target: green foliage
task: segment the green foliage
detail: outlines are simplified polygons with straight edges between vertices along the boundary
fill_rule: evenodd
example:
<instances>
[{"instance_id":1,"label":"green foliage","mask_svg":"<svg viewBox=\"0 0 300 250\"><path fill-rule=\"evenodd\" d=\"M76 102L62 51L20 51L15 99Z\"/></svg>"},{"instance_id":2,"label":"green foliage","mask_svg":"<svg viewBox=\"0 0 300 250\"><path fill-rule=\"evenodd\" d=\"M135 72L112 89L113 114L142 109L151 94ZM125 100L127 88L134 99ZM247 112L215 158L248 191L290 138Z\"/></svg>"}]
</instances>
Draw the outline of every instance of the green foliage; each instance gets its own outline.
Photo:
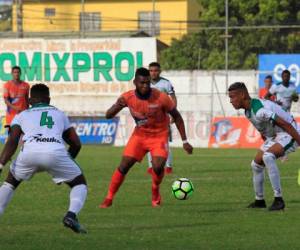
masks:
<instances>
[{"instance_id":1,"label":"green foliage","mask_svg":"<svg viewBox=\"0 0 300 250\"><path fill-rule=\"evenodd\" d=\"M212 29L215 27L225 27L225 0L198 0L202 7L202 11L199 18L200 23L199 32L185 36L180 40L173 40L171 46L162 53L161 62L164 69L204 69L224 69L225 65L225 52L224 29ZM282 28L267 28L261 29L229 29L229 34L233 36L229 40L229 69L255 69L257 66L257 55L264 53L299 53L300 49L300 42L299 29L293 28L284 29ZM278 25L299 24L300 18L300 0L264 0L266 1L252 0L243 1L237 0L229 0L229 26L247 26Z\"/></svg>"}]
</instances>

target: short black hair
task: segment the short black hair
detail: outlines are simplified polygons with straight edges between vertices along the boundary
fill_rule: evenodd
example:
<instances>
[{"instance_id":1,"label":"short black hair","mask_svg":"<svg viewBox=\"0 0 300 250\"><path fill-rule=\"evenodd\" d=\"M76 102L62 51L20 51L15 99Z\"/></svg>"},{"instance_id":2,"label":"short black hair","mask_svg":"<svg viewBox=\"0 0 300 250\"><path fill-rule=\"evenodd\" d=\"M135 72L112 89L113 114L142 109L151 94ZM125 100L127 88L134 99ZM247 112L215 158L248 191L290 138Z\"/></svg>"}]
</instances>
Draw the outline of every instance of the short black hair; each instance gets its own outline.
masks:
<instances>
[{"instance_id":1,"label":"short black hair","mask_svg":"<svg viewBox=\"0 0 300 250\"><path fill-rule=\"evenodd\" d=\"M142 76L146 77L151 75L150 74L149 70L143 67L136 69L135 75L135 79L137 76Z\"/></svg>"},{"instance_id":2,"label":"short black hair","mask_svg":"<svg viewBox=\"0 0 300 250\"><path fill-rule=\"evenodd\" d=\"M152 62L149 64L149 68L152 67L156 67L161 68L160 64L157 62Z\"/></svg>"},{"instance_id":3,"label":"short black hair","mask_svg":"<svg viewBox=\"0 0 300 250\"><path fill-rule=\"evenodd\" d=\"M33 97L37 98L35 97L48 97L50 96L50 92L48 86L44 85L46 84L40 83L38 84L36 84L31 87L30 91L30 95L31 99Z\"/></svg>"},{"instance_id":4,"label":"short black hair","mask_svg":"<svg viewBox=\"0 0 300 250\"><path fill-rule=\"evenodd\" d=\"M267 79L273 80L272 76L270 75L268 75L264 78Z\"/></svg>"},{"instance_id":5,"label":"short black hair","mask_svg":"<svg viewBox=\"0 0 300 250\"><path fill-rule=\"evenodd\" d=\"M13 72L15 69L19 70L20 74L21 72L21 67L17 66L13 66L11 71Z\"/></svg>"},{"instance_id":6,"label":"short black hair","mask_svg":"<svg viewBox=\"0 0 300 250\"><path fill-rule=\"evenodd\" d=\"M285 73L290 75L291 74L289 70L285 69L287 70L283 70L281 75L285 74Z\"/></svg>"},{"instance_id":7,"label":"short black hair","mask_svg":"<svg viewBox=\"0 0 300 250\"><path fill-rule=\"evenodd\" d=\"M236 90L240 90L247 91L248 92L247 88L243 82L236 82L232 84L231 84L228 89L228 93L230 91Z\"/></svg>"}]
</instances>

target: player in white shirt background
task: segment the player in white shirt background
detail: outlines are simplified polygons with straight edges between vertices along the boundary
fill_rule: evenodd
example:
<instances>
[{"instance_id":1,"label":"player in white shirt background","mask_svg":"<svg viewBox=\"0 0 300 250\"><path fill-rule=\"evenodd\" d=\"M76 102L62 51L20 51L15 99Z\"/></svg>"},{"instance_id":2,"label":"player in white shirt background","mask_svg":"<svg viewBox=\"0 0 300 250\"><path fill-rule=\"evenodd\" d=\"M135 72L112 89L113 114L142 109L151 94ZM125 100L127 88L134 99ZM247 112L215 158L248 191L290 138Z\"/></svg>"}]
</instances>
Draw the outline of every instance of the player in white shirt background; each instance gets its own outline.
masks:
<instances>
[{"instance_id":1,"label":"player in white shirt background","mask_svg":"<svg viewBox=\"0 0 300 250\"><path fill-rule=\"evenodd\" d=\"M300 136L298 131L297 124L291 115L285 111L277 104L269 100L257 99L251 98L244 83L236 82L229 87L229 97L231 103L235 109L245 109L245 115L248 119L261 134L264 139L264 143L258 151L254 159L251 164L253 175L253 183L255 194L255 201L248 206L250 208L265 208L266 204L264 198L264 173L266 168L274 193L274 200L269 209L271 211L284 209L285 205L282 195L279 170L276 163L276 159L291 152L294 152L300 143Z\"/></svg>"},{"instance_id":2,"label":"player in white shirt background","mask_svg":"<svg viewBox=\"0 0 300 250\"><path fill-rule=\"evenodd\" d=\"M273 84L269 90L265 97L265 99L270 100L271 96L274 95L276 96L276 103L280 105L285 111L290 112L291 108L292 102L297 102L299 98L297 93L295 84L294 83L290 81L290 71L288 70L284 70L281 75L282 79L282 81L278 83Z\"/></svg>"},{"instance_id":3,"label":"player in white shirt background","mask_svg":"<svg viewBox=\"0 0 300 250\"><path fill-rule=\"evenodd\" d=\"M30 100L31 108L24 111L16 115L11 124L11 132L0 156L0 171L16 152L21 135L23 135L22 140L22 148L16 159L11 165L7 178L0 188L0 214L2 214L10 201L16 189L22 181L30 179L35 173L43 171L47 172L52 176L53 180L56 184L66 183L71 188L70 195L70 202L68 211L63 219L63 224L77 233L86 233L85 229L78 223L77 215L82 208L85 202L87 194L87 186L85 178L79 166L75 163L74 159L81 149L81 144L73 126L72 128L67 117L63 112L54 107L49 105L50 101L50 97L49 88L43 84L35 84L30 91ZM64 141L69 145L68 152L65 147Z\"/></svg>"},{"instance_id":4,"label":"player in white shirt background","mask_svg":"<svg viewBox=\"0 0 300 250\"><path fill-rule=\"evenodd\" d=\"M177 106L177 100L173 86L171 82L167 79L160 76L161 72L161 67L159 63L157 62L153 62L149 64L149 68L151 81L151 87L160 90L160 91L165 93L170 96L175 105L176 108ZM168 145L168 157L166 162L165 171L166 174L171 174L173 165L172 154L169 144ZM149 152L148 155L148 173L151 173L152 169L151 156ZM169 127L169 142L173 141L172 140L172 134L171 127ZM171 123L173 122L171 119Z\"/></svg>"},{"instance_id":5,"label":"player in white shirt background","mask_svg":"<svg viewBox=\"0 0 300 250\"><path fill-rule=\"evenodd\" d=\"M275 95L276 98L275 102L281 106L285 111L290 112L292 104L292 102L297 102L299 98L296 89L296 87L294 83L290 81L290 71L288 70L284 70L281 75L282 79L282 81L272 85L265 97L265 99L270 100L271 96ZM284 156L280 158L283 163L284 162L288 160L288 156Z\"/></svg>"}]
</instances>

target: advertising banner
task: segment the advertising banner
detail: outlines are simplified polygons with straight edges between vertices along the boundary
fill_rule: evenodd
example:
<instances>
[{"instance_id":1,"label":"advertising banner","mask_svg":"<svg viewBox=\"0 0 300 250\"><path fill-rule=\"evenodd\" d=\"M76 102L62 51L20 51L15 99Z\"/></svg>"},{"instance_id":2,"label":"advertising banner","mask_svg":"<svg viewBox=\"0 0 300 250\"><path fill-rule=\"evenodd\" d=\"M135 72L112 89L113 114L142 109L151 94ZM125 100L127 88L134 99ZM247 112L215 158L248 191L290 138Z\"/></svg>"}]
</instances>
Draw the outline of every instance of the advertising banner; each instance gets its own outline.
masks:
<instances>
[{"instance_id":1,"label":"advertising banner","mask_svg":"<svg viewBox=\"0 0 300 250\"><path fill-rule=\"evenodd\" d=\"M272 75L274 83L282 81L281 76L282 71L286 69L288 69L291 73L291 81L295 83L297 87L298 92L300 92L300 54L261 54L263 55L259 55L259 66L258 70L263 72L259 74L259 88L263 88L264 86L264 78L268 75Z\"/></svg>"},{"instance_id":2,"label":"advertising banner","mask_svg":"<svg viewBox=\"0 0 300 250\"><path fill-rule=\"evenodd\" d=\"M22 69L22 79L32 83L36 82L59 83L102 83L127 82L133 79L136 68L146 66L151 62L156 60L156 42L155 38L111 38L107 39L61 39L57 40L37 39L0 39L0 81L6 81L11 79L11 67L18 64Z\"/></svg>"},{"instance_id":3,"label":"advertising banner","mask_svg":"<svg viewBox=\"0 0 300 250\"><path fill-rule=\"evenodd\" d=\"M106 119L102 117L70 117L71 124L75 129L77 134L80 138L82 144L100 144L113 145L115 140L119 122L119 118L117 117L113 119Z\"/></svg>"},{"instance_id":4,"label":"advertising banner","mask_svg":"<svg viewBox=\"0 0 300 250\"><path fill-rule=\"evenodd\" d=\"M102 117L69 117L71 124L75 129L77 134L80 138L82 144L98 144L113 145L115 141L116 136L119 123L119 117L112 119L106 119ZM1 116L0 123L0 143L4 144L7 137L7 129L4 128L5 122L5 118Z\"/></svg>"},{"instance_id":5,"label":"advertising banner","mask_svg":"<svg viewBox=\"0 0 300 250\"><path fill-rule=\"evenodd\" d=\"M259 148L263 143L263 141L260 134L252 124L244 117L217 117L213 118L208 146L208 147L219 148ZM294 118L300 128L300 117Z\"/></svg>"},{"instance_id":6,"label":"advertising banner","mask_svg":"<svg viewBox=\"0 0 300 250\"><path fill-rule=\"evenodd\" d=\"M210 135L208 147L221 148L258 148L263 142L262 138L261 138L260 134L254 127L246 118L242 117L215 117L212 122L211 132Z\"/></svg>"}]
</instances>

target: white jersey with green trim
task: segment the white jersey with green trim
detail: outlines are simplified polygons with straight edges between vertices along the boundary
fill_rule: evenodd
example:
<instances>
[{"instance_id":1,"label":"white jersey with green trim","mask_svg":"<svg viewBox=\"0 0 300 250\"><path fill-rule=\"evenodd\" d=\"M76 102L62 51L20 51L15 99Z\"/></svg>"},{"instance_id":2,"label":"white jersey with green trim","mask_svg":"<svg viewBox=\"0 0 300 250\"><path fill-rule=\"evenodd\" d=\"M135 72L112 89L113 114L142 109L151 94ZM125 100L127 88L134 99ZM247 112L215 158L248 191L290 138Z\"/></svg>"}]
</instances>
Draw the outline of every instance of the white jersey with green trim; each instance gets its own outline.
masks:
<instances>
[{"instance_id":1,"label":"white jersey with green trim","mask_svg":"<svg viewBox=\"0 0 300 250\"><path fill-rule=\"evenodd\" d=\"M296 122L293 117L280 106L272 101L261 99L256 99L252 98L251 101L251 110L245 110L245 114L248 119L261 134L267 138L271 138L277 135L277 133L286 132L274 123L277 116L281 118L292 125L296 130L297 128Z\"/></svg>"},{"instance_id":2,"label":"white jersey with green trim","mask_svg":"<svg viewBox=\"0 0 300 250\"><path fill-rule=\"evenodd\" d=\"M65 149L64 141L62 137L64 131L65 131L71 127L68 117L61 111L55 107L45 104L41 104L33 105L33 107L22 112L15 116L11 124L11 127L15 126L19 126L24 134L22 139L23 141L24 150L29 150L38 152L43 151L43 152L48 151Z\"/></svg>"},{"instance_id":3,"label":"white jersey with green trim","mask_svg":"<svg viewBox=\"0 0 300 250\"><path fill-rule=\"evenodd\" d=\"M158 89L158 90L167 94L168 95L176 94L175 93L174 88L170 81L167 79L162 77L161 76L157 82L155 82L151 81L151 87L154 88Z\"/></svg>"},{"instance_id":4,"label":"white jersey with green trim","mask_svg":"<svg viewBox=\"0 0 300 250\"><path fill-rule=\"evenodd\" d=\"M284 86L282 82L278 82L280 83L273 84L270 89L269 91L272 95L276 95L276 101L280 101L282 104L283 109L289 112L290 112L291 107L292 103L292 97L295 92L296 94L296 87L294 83L290 81L288 87Z\"/></svg>"}]
</instances>

